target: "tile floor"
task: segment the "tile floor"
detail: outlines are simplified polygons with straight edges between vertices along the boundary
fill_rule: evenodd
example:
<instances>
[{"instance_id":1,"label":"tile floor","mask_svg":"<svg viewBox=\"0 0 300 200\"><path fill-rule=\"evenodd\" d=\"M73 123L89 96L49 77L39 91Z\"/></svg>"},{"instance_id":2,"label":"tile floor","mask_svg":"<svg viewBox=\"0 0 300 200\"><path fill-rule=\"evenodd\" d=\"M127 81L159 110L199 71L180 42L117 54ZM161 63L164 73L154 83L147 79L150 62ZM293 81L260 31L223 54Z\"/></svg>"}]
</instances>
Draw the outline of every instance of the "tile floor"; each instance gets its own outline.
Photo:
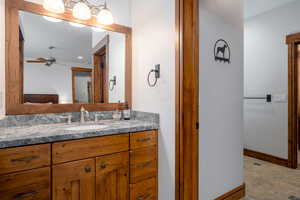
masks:
<instances>
[{"instance_id":1,"label":"tile floor","mask_svg":"<svg viewBox=\"0 0 300 200\"><path fill-rule=\"evenodd\" d=\"M246 188L246 193L247 197L243 200L300 200L300 163L298 169L294 170L276 165L249 157L244 157L244 165ZM300 160L300 150L299 152L299 162Z\"/></svg>"}]
</instances>

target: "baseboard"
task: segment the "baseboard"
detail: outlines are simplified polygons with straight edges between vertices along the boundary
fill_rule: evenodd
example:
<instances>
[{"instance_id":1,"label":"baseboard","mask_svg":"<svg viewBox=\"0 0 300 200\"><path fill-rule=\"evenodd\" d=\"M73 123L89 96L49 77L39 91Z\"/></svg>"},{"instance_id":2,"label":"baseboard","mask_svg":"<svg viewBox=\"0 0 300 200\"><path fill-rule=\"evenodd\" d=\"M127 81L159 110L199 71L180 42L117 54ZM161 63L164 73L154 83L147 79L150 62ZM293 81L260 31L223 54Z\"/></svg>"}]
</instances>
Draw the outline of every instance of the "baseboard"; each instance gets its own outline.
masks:
<instances>
[{"instance_id":1,"label":"baseboard","mask_svg":"<svg viewBox=\"0 0 300 200\"><path fill-rule=\"evenodd\" d=\"M288 167L288 160L286 159L284 159L274 156L263 153L262 153L247 149L244 149L244 155L258 159L265 161L270 162L274 164L280 165L286 167Z\"/></svg>"},{"instance_id":2,"label":"baseboard","mask_svg":"<svg viewBox=\"0 0 300 200\"><path fill-rule=\"evenodd\" d=\"M245 197L246 189L245 184L242 185L234 189L219 197L214 200L239 200L244 197Z\"/></svg>"}]
</instances>

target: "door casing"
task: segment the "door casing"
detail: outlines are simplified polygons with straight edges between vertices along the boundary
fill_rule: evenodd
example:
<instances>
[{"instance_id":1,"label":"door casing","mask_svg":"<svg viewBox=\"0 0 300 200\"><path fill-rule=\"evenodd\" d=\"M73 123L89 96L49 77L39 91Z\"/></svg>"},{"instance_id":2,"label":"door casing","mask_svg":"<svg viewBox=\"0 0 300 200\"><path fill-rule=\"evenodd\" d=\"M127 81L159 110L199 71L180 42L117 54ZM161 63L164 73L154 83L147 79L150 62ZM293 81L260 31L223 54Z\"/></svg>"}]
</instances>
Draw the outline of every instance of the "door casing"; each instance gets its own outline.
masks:
<instances>
[{"instance_id":1,"label":"door casing","mask_svg":"<svg viewBox=\"0 0 300 200\"><path fill-rule=\"evenodd\" d=\"M199 156L199 136L198 138L199 130L198 112L199 96L199 86L198 82L199 76L199 16L198 12L199 8L198 4L198 0L176 0L176 124L176 200L198 200L198 185L199 174L198 170Z\"/></svg>"}]
</instances>

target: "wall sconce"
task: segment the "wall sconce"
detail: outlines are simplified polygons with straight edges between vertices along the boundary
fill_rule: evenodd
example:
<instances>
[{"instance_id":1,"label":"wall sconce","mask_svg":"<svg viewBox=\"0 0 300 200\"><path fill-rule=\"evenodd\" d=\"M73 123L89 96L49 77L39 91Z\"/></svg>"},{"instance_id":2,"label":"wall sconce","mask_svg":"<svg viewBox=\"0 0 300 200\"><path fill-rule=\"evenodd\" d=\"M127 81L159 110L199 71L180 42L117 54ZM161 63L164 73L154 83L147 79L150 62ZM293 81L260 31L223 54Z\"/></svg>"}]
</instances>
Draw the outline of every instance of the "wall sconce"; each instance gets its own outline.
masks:
<instances>
[{"instance_id":1,"label":"wall sconce","mask_svg":"<svg viewBox=\"0 0 300 200\"><path fill-rule=\"evenodd\" d=\"M114 77L109 81L109 87L110 91L113 91L116 85L116 76L112 76Z\"/></svg>"},{"instance_id":2,"label":"wall sconce","mask_svg":"<svg viewBox=\"0 0 300 200\"><path fill-rule=\"evenodd\" d=\"M151 69L149 73L148 72L147 82L148 80L148 84L151 88L152 87L156 86L157 82L157 81L160 77L160 64L156 64L158 65L155 65L155 69ZM153 72L155 76L155 80L152 84L150 81L150 77Z\"/></svg>"}]
</instances>

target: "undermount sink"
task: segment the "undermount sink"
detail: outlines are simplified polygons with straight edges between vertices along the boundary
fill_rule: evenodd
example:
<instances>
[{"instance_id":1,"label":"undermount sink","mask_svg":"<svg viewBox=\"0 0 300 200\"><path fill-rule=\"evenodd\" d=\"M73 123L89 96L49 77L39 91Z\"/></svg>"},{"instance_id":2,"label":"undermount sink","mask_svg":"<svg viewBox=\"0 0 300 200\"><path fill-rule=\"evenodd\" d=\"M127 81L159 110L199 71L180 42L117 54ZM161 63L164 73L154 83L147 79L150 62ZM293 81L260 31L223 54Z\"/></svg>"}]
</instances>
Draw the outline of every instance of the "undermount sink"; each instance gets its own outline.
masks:
<instances>
[{"instance_id":1,"label":"undermount sink","mask_svg":"<svg viewBox=\"0 0 300 200\"><path fill-rule=\"evenodd\" d=\"M77 126L65 128L65 130L72 131L77 131L92 130L96 130L103 129L109 127L106 125L80 125L78 126Z\"/></svg>"}]
</instances>

